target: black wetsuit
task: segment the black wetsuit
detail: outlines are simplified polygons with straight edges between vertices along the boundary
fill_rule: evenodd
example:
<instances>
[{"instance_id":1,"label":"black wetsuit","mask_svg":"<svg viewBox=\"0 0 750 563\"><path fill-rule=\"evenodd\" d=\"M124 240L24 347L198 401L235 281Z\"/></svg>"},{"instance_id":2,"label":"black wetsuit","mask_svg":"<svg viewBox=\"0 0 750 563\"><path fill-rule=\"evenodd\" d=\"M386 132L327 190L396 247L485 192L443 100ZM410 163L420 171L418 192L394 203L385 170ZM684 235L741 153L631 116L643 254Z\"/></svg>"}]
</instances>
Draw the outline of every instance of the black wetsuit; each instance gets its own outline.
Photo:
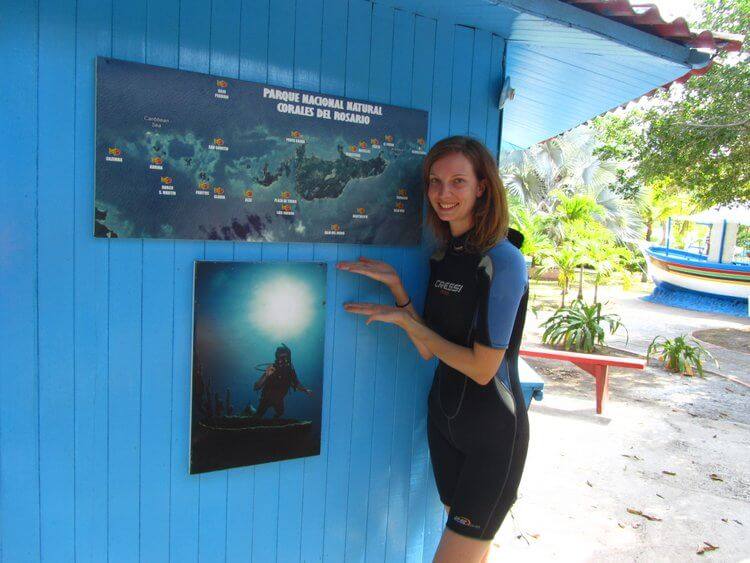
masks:
<instances>
[{"instance_id":1,"label":"black wetsuit","mask_svg":"<svg viewBox=\"0 0 750 563\"><path fill-rule=\"evenodd\" d=\"M431 272L424 313L426 324L450 342L471 348L474 342L497 349L507 349L493 381L483 386L441 361L436 369L428 400L428 439L434 474L441 501L451 507L446 526L460 534L485 540L493 538L515 500L525 461L529 437L527 413L518 376L517 362L528 297L528 279L525 261L519 250L522 235L512 229L508 236L487 252L480 254L466 252L464 245L465 235L452 240L445 249L436 252L430 260Z\"/></svg>"}]
</instances>

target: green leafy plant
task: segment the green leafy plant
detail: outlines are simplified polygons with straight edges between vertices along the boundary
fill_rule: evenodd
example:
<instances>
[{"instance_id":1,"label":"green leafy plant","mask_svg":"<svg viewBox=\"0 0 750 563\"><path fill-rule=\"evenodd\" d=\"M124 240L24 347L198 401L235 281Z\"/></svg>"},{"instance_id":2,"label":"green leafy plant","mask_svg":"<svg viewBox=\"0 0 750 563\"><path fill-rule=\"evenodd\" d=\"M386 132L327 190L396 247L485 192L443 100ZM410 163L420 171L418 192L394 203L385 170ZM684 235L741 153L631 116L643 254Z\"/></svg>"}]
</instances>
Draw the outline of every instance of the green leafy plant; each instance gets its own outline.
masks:
<instances>
[{"instance_id":1,"label":"green leafy plant","mask_svg":"<svg viewBox=\"0 0 750 563\"><path fill-rule=\"evenodd\" d=\"M704 374L702 361L704 357L712 359L718 367L718 363L708 351L696 341L692 340L693 344L688 343L686 335L682 335L671 339L661 336L655 336L648 348L646 357L647 361L654 353L661 362L663 362L665 369L685 375L694 376L696 372L703 378Z\"/></svg>"},{"instance_id":2,"label":"green leafy plant","mask_svg":"<svg viewBox=\"0 0 750 563\"><path fill-rule=\"evenodd\" d=\"M588 305L581 300L574 300L570 305L561 307L549 318L540 325L545 328L541 339L544 343L554 345L561 344L565 349L586 352L593 352L597 345L603 345L606 332L604 326L608 328L610 334L614 334L619 328L623 328L626 332L627 339L627 330L620 321L619 315L602 313L602 303Z\"/></svg>"}]
</instances>

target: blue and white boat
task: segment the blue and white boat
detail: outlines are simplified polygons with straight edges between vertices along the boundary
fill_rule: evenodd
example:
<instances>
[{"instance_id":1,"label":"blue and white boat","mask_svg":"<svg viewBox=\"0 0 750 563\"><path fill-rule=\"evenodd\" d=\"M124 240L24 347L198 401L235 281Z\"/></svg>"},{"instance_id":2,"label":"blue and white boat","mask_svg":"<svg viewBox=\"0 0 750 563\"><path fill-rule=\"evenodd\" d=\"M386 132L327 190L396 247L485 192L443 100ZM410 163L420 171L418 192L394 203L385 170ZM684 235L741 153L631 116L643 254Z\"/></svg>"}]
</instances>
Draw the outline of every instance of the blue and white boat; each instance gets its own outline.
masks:
<instances>
[{"instance_id":1,"label":"blue and white boat","mask_svg":"<svg viewBox=\"0 0 750 563\"><path fill-rule=\"evenodd\" d=\"M717 207L693 215L672 217L668 221L665 245L645 246L643 250L648 267L649 276L657 286L672 286L685 290L717 296L744 299L750 298L750 246L747 241L750 228L750 207L729 208ZM672 237L672 223L677 220L688 221L706 226L706 238L685 249L674 248Z\"/></svg>"}]
</instances>

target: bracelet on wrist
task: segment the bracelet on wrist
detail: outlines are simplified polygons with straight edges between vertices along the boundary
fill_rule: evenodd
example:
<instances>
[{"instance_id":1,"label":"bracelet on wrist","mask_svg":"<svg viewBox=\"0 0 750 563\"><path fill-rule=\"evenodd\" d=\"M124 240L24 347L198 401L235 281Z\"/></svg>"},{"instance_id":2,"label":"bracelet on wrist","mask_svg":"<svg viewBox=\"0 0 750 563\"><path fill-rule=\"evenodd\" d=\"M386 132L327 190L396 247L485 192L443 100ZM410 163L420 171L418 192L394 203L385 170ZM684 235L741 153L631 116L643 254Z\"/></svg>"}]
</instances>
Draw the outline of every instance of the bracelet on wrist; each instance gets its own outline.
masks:
<instances>
[{"instance_id":1,"label":"bracelet on wrist","mask_svg":"<svg viewBox=\"0 0 750 563\"><path fill-rule=\"evenodd\" d=\"M411 302L410 296L406 303L402 305L399 305L397 301L394 305L398 308L404 308L408 306Z\"/></svg>"}]
</instances>

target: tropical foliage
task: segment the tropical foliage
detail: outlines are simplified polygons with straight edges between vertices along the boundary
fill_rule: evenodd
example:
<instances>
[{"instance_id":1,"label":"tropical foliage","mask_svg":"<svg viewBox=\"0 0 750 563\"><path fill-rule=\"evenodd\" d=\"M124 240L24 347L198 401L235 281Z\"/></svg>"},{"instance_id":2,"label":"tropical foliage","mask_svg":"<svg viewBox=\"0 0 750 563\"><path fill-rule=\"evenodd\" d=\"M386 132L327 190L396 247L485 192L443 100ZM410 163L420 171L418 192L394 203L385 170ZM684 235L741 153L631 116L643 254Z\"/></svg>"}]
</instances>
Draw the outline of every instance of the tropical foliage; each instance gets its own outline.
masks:
<instances>
[{"instance_id":1,"label":"tropical foliage","mask_svg":"<svg viewBox=\"0 0 750 563\"><path fill-rule=\"evenodd\" d=\"M703 378L704 374L702 359L706 358L715 359L708 351L696 341L692 340L693 344L688 343L686 335L682 335L670 340L662 336L658 336L653 339L647 350L647 360L655 353L667 370L680 373L684 375L694 376L696 372Z\"/></svg>"},{"instance_id":2,"label":"tropical foliage","mask_svg":"<svg viewBox=\"0 0 750 563\"><path fill-rule=\"evenodd\" d=\"M608 114L594 120L594 126L601 144L595 151L601 158L621 163L614 171L618 177L617 192L632 198L642 187L659 183L673 185L703 207L720 204L747 203L750 199L750 117L750 53L719 53L714 57L712 67L702 76L694 76L683 85L658 94L648 101L619 114ZM696 28L748 35L750 31L750 0L704 0L702 20L690 23Z\"/></svg>"},{"instance_id":3,"label":"tropical foliage","mask_svg":"<svg viewBox=\"0 0 750 563\"><path fill-rule=\"evenodd\" d=\"M597 346L603 345L605 337L605 325L610 334L614 334L619 328L627 329L621 324L619 315L602 313L602 303L588 305L581 300L574 300L569 306L559 308L554 314L541 324L544 329L542 340L545 344L556 345L562 345L565 349L586 352L593 352Z\"/></svg>"}]
</instances>

